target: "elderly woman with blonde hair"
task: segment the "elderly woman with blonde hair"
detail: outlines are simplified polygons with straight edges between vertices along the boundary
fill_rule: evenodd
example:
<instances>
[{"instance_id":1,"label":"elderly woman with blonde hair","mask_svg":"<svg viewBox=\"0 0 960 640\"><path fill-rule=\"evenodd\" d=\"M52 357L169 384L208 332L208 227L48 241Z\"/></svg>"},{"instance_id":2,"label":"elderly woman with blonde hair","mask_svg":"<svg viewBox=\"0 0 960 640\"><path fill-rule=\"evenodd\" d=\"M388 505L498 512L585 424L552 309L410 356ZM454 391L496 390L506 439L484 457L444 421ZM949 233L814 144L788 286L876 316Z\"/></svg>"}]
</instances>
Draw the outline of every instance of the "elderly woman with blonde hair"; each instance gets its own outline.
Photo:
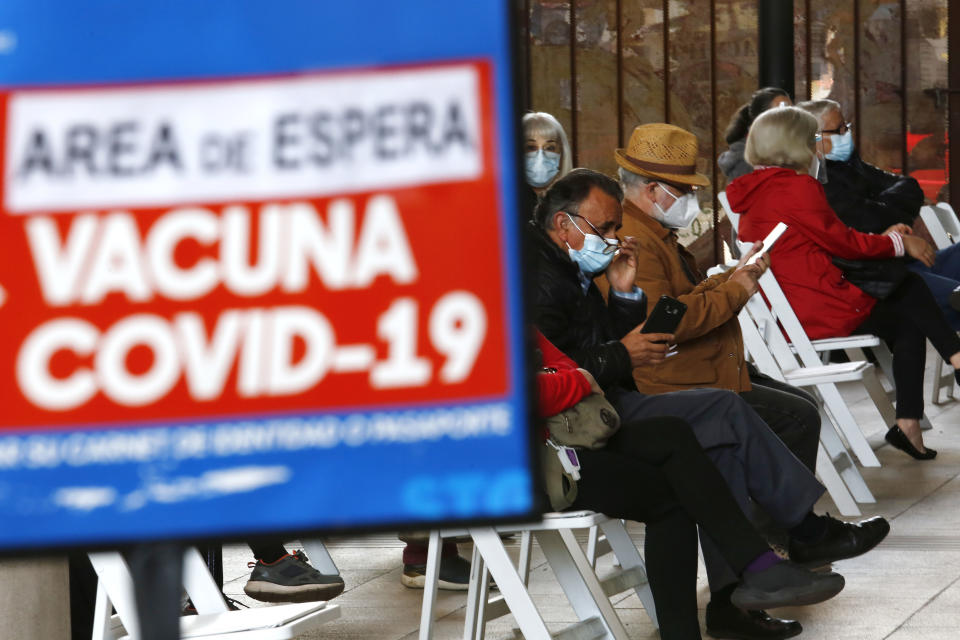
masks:
<instances>
[{"instance_id":1,"label":"elderly woman with blonde hair","mask_svg":"<svg viewBox=\"0 0 960 640\"><path fill-rule=\"evenodd\" d=\"M880 234L862 233L846 226L829 206L821 183L815 178L821 159L816 147L820 137L816 118L800 108L786 107L763 112L754 122L747 137L745 155L755 170L733 181L726 190L731 208L741 213L738 234L743 241L760 241L781 220L789 226L770 252L770 266L811 340L857 334L876 334L893 344L893 365L896 390L896 422L885 435L888 442L918 460L931 460L937 452L924 446L919 421L923 414L922 384L925 365L925 345L928 337L942 357L956 369L960 367L960 339L949 325L925 283L910 271L891 294L882 299L874 298L850 282L831 259L874 260L909 255L928 265L935 259L932 247L920 237L900 234L894 226Z\"/></svg>"},{"instance_id":2,"label":"elderly woman with blonde hair","mask_svg":"<svg viewBox=\"0 0 960 640\"><path fill-rule=\"evenodd\" d=\"M572 155L567 136L560 122L551 114L543 112L529 112L522 117L522 133L524 141L524 165L526 181L528 189L524 190L524 201L525 213L532 215L533 210L540 198L552 184L572 170Z\"/></svg>"}]
</instances>

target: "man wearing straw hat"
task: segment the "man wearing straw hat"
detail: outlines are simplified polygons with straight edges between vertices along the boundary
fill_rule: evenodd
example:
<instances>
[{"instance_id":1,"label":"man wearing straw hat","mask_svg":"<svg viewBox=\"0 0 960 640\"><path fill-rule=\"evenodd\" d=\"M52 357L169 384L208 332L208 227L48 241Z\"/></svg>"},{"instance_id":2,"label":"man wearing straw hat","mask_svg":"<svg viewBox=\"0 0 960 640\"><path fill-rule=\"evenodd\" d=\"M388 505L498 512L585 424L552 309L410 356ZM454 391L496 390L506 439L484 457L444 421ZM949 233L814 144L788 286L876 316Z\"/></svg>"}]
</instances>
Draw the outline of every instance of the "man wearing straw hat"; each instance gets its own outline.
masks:
<instances>
[{"instance_id":1,"label":"man wearing straw hat","mask_svg":"<svg viewBox=\"0 0 960 640\"><path fill-rule=\"evenodd\" d=\"M742 259L738 268L704 279L692 254L678 242L677 231L690 225L700 212L697 189L710 185L706 176L695 171L699 145L695 135L671 124L647 124L634 128L627 148L614 151L624 192L622 234L636 238L638 263L635 283L653 302L665 294L687 304L686 312L675 332L677 355L656 366L641 364L633 368L633 376L639 390L650 394L704 387L727 389L739 393L811 471L815 470L821 418L815 400L806 392L763 375L746 362L737 314L750 296L758 290L757 279L767 265L766 256L757 262L761 269L741 267L753 251Z\"/></svg>"},{"instance_id":2,"label":"man wearing straw hat","mask_svg":"<svg viewBox=\"0 0 960 640\"><path fill-rule=\"evenodd\" d=\"M735 269L704 279L692 254L679 243L677 231L690 225L699 214L698 189L710 185L706 176L696 171L698 140L694 134L673 125L659 123L636 126L625 149L614 150L621 185L624 191L622 233L636 239L638 263L635 282L651 302L665 294L686 304L686 312L675 332L676 355L656 365L642 363L632 369L635 383L642 392L651 394L705 387L725 389L739 393L811 471L815 470L821 418L815 400L805 392L765 376L746 362L737 314L750 296L758 290L757 280L768 265L765 256L757 262L760 268L743 268L746 261L755 251L749 252ZM723 637L787 637L788 625L782 620L736 611L722 593L715 593L708 608L708 630L737 632Z\"/></svg>"}]
</instances>

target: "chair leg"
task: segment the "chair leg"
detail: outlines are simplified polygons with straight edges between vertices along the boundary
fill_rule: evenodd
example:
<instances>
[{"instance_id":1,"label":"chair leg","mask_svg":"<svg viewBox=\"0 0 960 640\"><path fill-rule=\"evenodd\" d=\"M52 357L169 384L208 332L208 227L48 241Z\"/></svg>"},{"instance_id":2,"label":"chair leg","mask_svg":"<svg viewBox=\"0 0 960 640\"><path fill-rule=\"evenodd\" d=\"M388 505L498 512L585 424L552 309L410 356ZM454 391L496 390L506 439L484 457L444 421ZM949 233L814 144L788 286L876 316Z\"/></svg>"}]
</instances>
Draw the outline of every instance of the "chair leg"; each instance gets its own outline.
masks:
<instances>
[{"instance_id":1,"label":"chair leg","mask_svg":"<svg viewBox=\"0 0 960 640\"><path fill-rule=\"evenodd\" d=\"M884 388L877 375L874 367L870 371L865 371L862 382L880 414L884 424L889 426L895 423L896 419L896 415L894 407L887 392Z\"/></svg>"},{"instance_id":2,"label":"chair leg","mask_svg":"<svg viewBox=\"0 0 960 640\"><path fill-rule=\"evenodd\" d=\"M93 627L92 640L113 640L113 635L111 631L112 604L105 588L103 584L98 582Z\"/></svg>"},{"instance_id":3,"label":"chair leg","mask_svg":"<svg viewBox=\"0 0 960 640\"><path fill-rule=\"evenodd\" d=\"M468 591L464 627L463 640L474 640L481 634L485 624L483 609L488 595L487 582L486 578L488 574L483 558L479 551L478 547L474 546L471 562L471 573Z\"/></svg>"},{"instance_id":4,"label":"chair leg","mask_svg":"<svg viewBox=\"0 0 960 640\"><path fill-rule=\"evenodd\" d=\"M420 640L428 640L432 638L434 614L439 577L440 559L442 548L442 542L439 530L430 531L429 538L421 619L419 636Z\"/></svg>"},{"instance_id":5,"label":"chair leg","mask_svg":"<svg viewBox=\"0 0 960 640\"><path fill-rule=\"evenodd\" d=\"M826 488L840 513L845 516L860 516L861 512L829 457L821 446L818 450L817 461L817 475Z\"/></svg>"},{"instance_id":6,"label":"chair leg","mask_svg":"<svg viewBox=\"0 0 960 640\"><path fill-rule=\"evenodd\" d=\"M529 584L529 575L531 562L532 548L532 538L530 530L526 530L521 533L520 548L520 552L518 562L518 571L524 585Z\"/></svg>"},{"instance_id":7,"label":"chair leg","mask_svg":"<svg viewBox=\"0 0 960 640\"><path fill-rule=\"evenodd\" d=\"M618 519L612 519L599 525L603 532L620 565L624 571L639 568L646 576L644 560L639 550L627 531L623 521ZM654 599L649 584L646 580L635 586L635 591L655 627L659 629Z\"/></svg>"},{"instance_id":8,"label":"chair leg","mask_svg":"<svg viewBox=\"0 0 960 640\"><path fill-rule=\"evenodd\" d=\"M525 640L551 640L551 635L535 606L520 577L495 530L489 527L469 528L470 535L483 558L500 591L515 619Z\"/></svg>"},{"instance_id":9,"label":"chair leg","mask_svg":"<svg viewBox=\"0 0 960 640\"><path fill-rule=\"evenodd\" d=\"M872 449L849 410L844 400L834 384L819 384L817 389L823 399L825 406L856 455L861 464L868 467L880 467L880 463Z\"/></svg>"},{"instance_id":10,"label":"chair leg","mask_svg":"<svg viewBox=\"0 0 960 640\"><path fill-rule=\"evenodd\" d=\"M592 567L596 568L597 554L597 547L599 539L599 526L594 526L589 529L588 533L587 550L586 555Z\"/></svg>"},{"instance_id":11,"label":"chair leg","mask_svg":"<svg viewBox=\"0 0 960 640\"><path fill-rule=\"evenodd\" d=\"M485 636L486 620L486 608L489 603L490 585L490 574L484 563L484 569L481 576L480 587L480 597L478 601L476 631L473 640L484 640Z\"/></svg>"},{"instance_id":12,"label":"chair leg","mask_svg":"<svg viewBox=\"0 0 960 640\"><path fill-rule=\"evenodd\" d=\"M858 503L875 503L876 501L837 432L834 420L821 408L821 429L820 440L829 460L834 468L839 472L847 489ZM843 515L860 515L857 507L857 513L845 514Z\"/></svg>"},{"instance_id":13,"label":"chair leg","mask_svg":"<svg viewBox=\"0 0 960 640\"><path fill-rule=\"evenodd\" d=\"M314 568L324 575L340 575L339 570L322 541L319 539L306 539L301 541L304 550Z\"/></svg>"},{"instance_id":14,"label":"chair leg","mask_svg":"<svg viewBox=\"0 0 960 640\"><path fill-rule=\"evenodd\" d=\"M932 404L936 405L940 404L940 393L943 387L943 378L942 374L943 364L943 360L937 352L934 356L934 364L933 368L934 374L932 382L931 393L930 400Z\"/></svg>"},{"instance_id":15,"label":"chair leg","mask_svg":"<svg viewBox=\"0 0 960 640\"><path fill-rule=\"evenodd\" d=\"M580 547L572 530L568 529L538 531L535 535L556 577L581 622L590 618L598 617L607 629L606 638L627 640L628 635L587 558Z\"/></svg>"}]
</instances>

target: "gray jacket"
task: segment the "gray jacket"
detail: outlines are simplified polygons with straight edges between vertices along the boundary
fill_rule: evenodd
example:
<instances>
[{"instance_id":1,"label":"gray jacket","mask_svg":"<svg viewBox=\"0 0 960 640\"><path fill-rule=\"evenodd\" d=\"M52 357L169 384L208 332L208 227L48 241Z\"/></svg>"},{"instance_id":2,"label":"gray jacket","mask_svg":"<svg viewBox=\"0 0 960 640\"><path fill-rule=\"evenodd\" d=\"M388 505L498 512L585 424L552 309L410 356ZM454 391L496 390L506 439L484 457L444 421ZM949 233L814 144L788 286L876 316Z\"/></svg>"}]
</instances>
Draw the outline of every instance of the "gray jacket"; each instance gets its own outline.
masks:
<instances>
[{"instance_id":1,"label":"gray jacket","mask_svg":"<svg viewBox=\"0 0 960 640\"><path fill-rule=\"evenodd\" d=\"M753 168L744 158L745 144L745 139L736 141L730 145L728 150L721 153L718 159L718 166L727 178L731 181L736 178L746 174L752 172Z\"/></svg>"}]
</instances>

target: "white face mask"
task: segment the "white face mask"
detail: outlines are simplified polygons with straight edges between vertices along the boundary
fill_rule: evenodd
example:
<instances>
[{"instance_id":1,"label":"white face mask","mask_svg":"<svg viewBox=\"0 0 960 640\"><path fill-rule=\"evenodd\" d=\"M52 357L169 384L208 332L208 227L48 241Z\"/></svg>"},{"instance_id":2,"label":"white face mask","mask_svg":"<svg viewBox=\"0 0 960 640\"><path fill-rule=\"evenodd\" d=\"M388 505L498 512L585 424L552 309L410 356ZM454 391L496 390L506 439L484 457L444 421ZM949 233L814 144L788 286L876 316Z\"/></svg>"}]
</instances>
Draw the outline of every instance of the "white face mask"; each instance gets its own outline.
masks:
<instances>
[{"instance_id":1,"label":"white face mask","mask_svg":"<svg viewBox=\"0 0 960 640\"><path fill-rule=\"evenodd\" d=\"M661 183L656 183L675 201L665 212L658 202L654 202L654 206L659 215L653 216L666 226L675 229L680 229L689 226L700 213L700 209L696 192L692 191L679 197L674 195Z\"/></svg>"}]
</instances>

